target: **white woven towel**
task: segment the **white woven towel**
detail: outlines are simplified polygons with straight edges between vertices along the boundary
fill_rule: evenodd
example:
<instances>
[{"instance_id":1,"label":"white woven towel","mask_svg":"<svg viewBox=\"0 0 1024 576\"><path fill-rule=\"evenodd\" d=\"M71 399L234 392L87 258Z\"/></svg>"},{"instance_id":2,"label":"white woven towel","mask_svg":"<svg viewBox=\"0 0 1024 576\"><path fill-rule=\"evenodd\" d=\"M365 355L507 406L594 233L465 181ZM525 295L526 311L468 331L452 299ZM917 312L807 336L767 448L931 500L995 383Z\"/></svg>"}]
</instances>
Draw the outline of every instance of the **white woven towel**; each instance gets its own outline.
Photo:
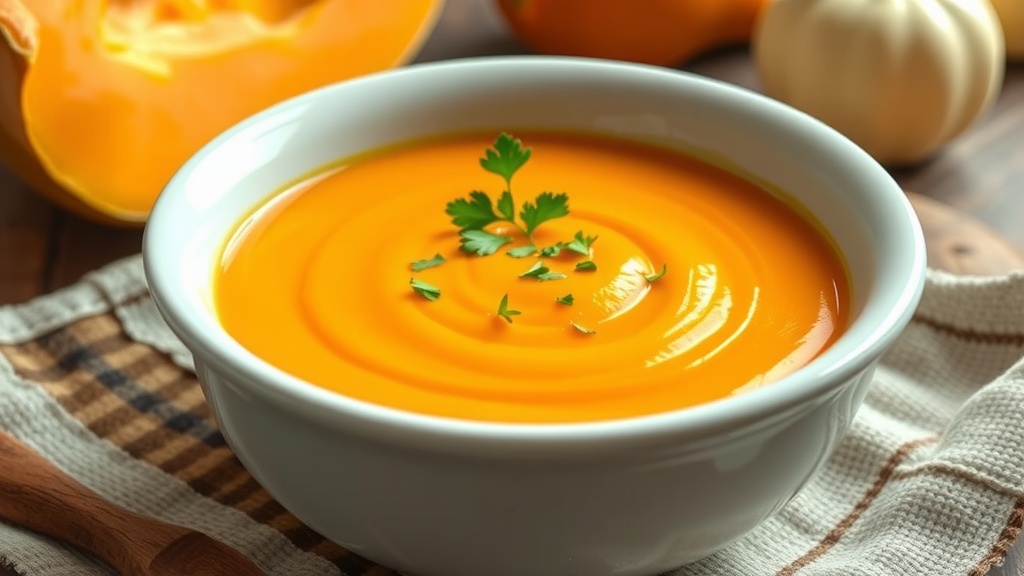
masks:
<instances>
[{"instance_id":1,"label":"white woven towel","mask_svg":"<svg viewBox=\"0 0 1024 576\"><path fill-rule=\"evenodd\" d=\"M917 317L885 358L852 429L823 470L781 512L733 546L704 561L676 570L675 575L770 575L789 576L929 575L1016 576L1021 573L1018 546L1007 556L1024 521L1024 317L1024 273L994 278L964 278L931 271ZM75 477L113 501L146 513L198 528L245 551L270 575L387 574L383 568L328 560L314 547L303 548L268 522L201 493L159 467L132 457L111 439L100 438L45 387L20 371L12 353L62 328L98 315L109 315L127 337L177 369L189 369L190 357L160 320L147 293L137 256L89 275L80 284L20 306L0 308L0 427L18 436ZM109 570L84 555L0 521L0 557L24 576L67 576L109 574Z\"/></svg>"}]
</instances>

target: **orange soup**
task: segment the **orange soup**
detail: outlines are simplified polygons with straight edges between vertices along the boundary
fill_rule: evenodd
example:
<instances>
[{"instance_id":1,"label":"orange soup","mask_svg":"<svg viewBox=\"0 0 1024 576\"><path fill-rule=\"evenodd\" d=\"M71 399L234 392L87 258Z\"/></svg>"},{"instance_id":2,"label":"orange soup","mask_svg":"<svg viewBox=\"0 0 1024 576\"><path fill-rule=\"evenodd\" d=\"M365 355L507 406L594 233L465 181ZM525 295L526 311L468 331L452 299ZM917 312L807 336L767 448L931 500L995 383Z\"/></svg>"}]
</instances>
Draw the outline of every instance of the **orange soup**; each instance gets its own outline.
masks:
<instances>
[{"instance_id":1,"label":"orange soup","mask_svg":"<svg viewBox=\"0 0 1024 576\"><path fill-rule=\"evenodd\" d=\"M251 352L293 375L349 397L417 413L499 422L580 422L647 415L699 404L768 384L806 364L838 338L848 320L849 288L843 261L825 234L791 205L741 177L680 153L618 139L579 134L533 132L514 134L532 152L510 179L486 170L484 155L501 156L495 134L465 134L408 143L342 161L279 193L242 222L226 244L215 287L215 304L224 328Z\"/></svg>"}]
</instances>

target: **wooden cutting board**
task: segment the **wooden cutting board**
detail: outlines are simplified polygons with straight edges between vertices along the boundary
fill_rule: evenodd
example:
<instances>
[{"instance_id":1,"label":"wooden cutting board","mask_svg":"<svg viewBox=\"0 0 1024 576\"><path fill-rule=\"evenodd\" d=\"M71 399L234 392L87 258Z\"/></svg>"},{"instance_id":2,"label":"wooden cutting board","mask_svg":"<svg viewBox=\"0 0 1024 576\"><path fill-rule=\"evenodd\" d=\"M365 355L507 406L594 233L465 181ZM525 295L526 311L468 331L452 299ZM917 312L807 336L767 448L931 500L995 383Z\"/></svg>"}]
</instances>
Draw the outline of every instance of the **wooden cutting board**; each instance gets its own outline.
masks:
<instances>
[{"instance_id":1,"label":"wooden cutting board","mask_svg":"<svg viewBox=\"0 0 1024 576\"><path fill-rule=\"evenodd\" d=\"M908 196L920 219L927 245L929 266L959 274L988 275L999 275L1015 269L1024 269L1024 249L1011 244L978 220L945 204L924 196L910 192Z\"/></svg>"}]
</instances>

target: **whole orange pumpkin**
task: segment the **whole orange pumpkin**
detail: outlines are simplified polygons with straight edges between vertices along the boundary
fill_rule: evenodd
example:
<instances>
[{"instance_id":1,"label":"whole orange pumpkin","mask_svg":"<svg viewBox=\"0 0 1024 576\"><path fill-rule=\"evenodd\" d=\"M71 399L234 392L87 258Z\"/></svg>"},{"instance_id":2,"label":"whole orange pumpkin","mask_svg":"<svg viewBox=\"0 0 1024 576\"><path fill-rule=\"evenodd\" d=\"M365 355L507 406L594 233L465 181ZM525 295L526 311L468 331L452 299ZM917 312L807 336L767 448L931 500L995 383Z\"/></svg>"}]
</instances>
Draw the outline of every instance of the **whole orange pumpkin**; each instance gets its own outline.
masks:
<instances>
[{"instance_id":1,"label":"whole orange pumpkin","mask_svg":"<svg viewBox=\"0 0 1024 576\"><path fill-rule=\"evenodd\" d=\"M513 33L526 45L538 53L605 58L668 66L680 64L704 52L732 43L745 43L750 39L755 22L761 10L770 0L496 0Z\"/></svg>"}]
</instances>

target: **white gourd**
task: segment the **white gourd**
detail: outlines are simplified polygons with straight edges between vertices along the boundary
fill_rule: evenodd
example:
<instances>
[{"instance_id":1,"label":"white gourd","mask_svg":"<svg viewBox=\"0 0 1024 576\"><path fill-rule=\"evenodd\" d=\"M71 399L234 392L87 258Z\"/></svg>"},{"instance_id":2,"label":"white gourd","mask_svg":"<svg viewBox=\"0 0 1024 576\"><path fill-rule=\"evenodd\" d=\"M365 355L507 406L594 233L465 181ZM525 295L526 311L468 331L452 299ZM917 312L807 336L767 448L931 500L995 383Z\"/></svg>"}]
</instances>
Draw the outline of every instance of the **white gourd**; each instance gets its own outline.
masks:
<instances>
[{"instance_id":1,"label":"white gourd","mask_svg":"<svg viewBox=\"0 0 1024 576\"><path fill-rule=\"evenodd\" d=\"M1012 59L1024 59L1024 0L990 0L1001 22L1005 40L1007 58Z\"/></svg>"},{"instance_id":2,"label":"white gourd","mask_svg":"<svg viewBox=\"0 0 1024 576\"><path fill-rule=\"evenodd\" d=\"M991 105L1000 90L1005 63L1004 42L999 21L989 0L776 0L764 9L751 42L764 93L825 121L851 139L885 165L918 164L972 124Z\"/></svg>"}]
</instances>

